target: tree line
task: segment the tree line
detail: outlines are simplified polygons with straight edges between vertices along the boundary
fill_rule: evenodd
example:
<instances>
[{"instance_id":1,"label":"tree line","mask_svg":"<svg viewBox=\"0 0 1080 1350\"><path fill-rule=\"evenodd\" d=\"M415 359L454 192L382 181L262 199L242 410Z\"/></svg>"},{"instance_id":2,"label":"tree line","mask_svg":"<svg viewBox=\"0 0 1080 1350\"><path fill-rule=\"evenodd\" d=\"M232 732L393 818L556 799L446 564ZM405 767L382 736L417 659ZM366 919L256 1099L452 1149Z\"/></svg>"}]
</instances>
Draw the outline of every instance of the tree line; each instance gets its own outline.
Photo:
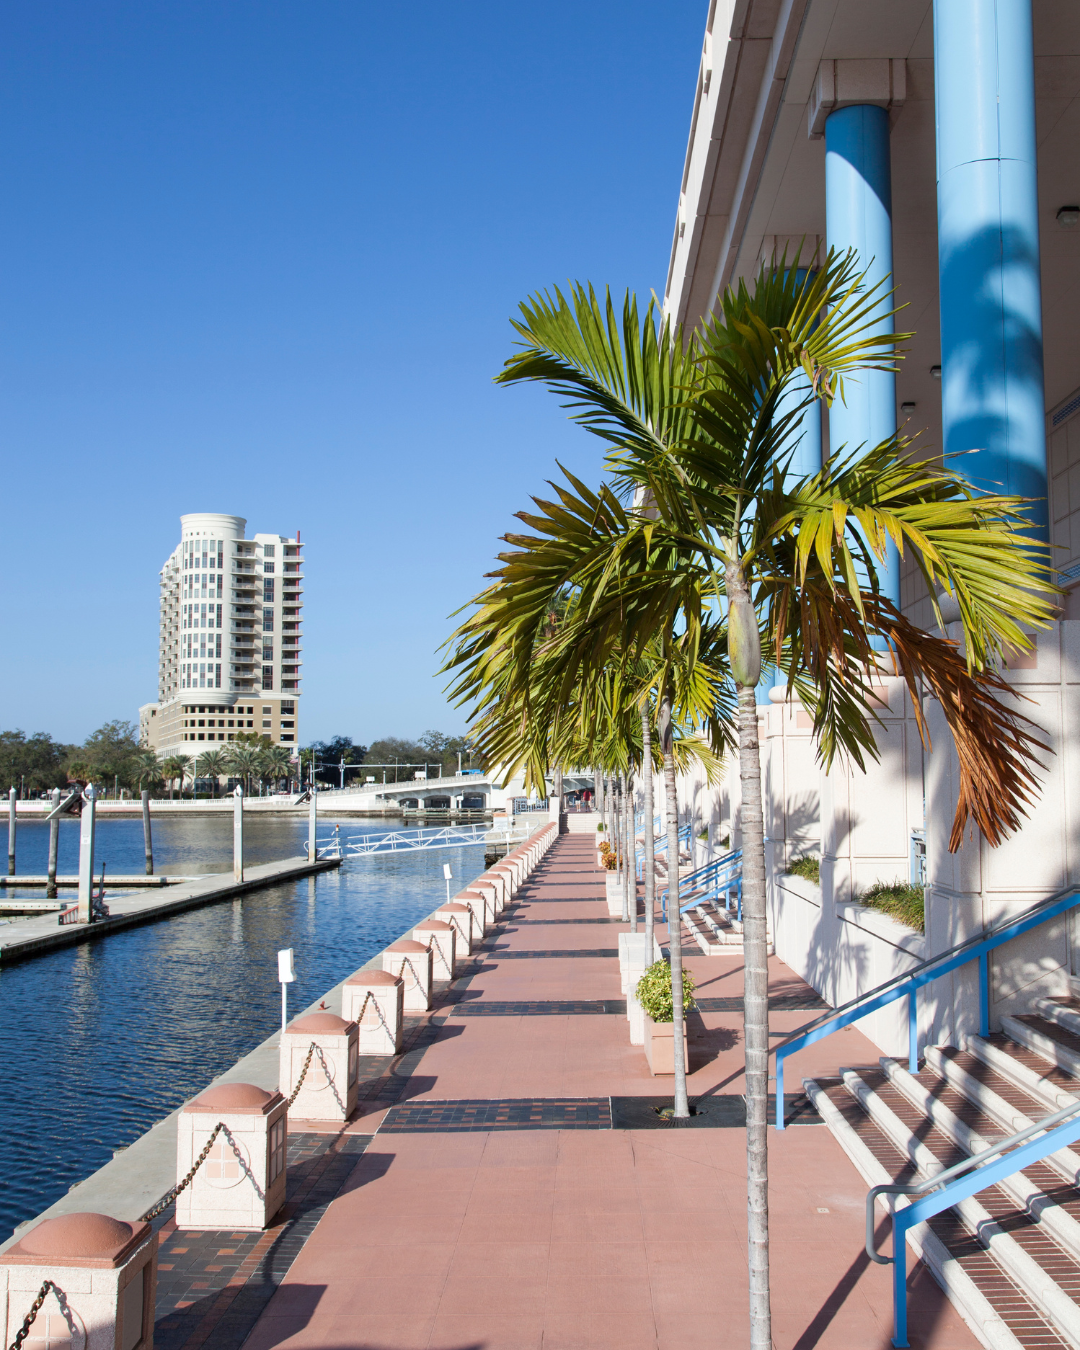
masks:
<instances>
[{"instance_id":1,"label":"tree line","mask_svg":"<svg viewBox=\"0 0 1080 1350\"><path fill-rule=\"evenodd\" d=\"M429 772L440 767L443 775L457 773L459 765L464 769L479 767L481 763L474 746L467 736L448 735L436 730L428 730L415 740L397 737L383 737L366 746L355 742L348 736L335 736L327 741L314 741L300 752L305 781L309 775L308 767L314 760L316 780L337 786L341 780L341 765L344 760L346 784L366 777L356 769L362 765L372 766L371 772L381 777L385 765L388 780L396 781L395 772L400 765L400 779L410 779L416 766L429 765Z\"/></svg>"}]
</instances>

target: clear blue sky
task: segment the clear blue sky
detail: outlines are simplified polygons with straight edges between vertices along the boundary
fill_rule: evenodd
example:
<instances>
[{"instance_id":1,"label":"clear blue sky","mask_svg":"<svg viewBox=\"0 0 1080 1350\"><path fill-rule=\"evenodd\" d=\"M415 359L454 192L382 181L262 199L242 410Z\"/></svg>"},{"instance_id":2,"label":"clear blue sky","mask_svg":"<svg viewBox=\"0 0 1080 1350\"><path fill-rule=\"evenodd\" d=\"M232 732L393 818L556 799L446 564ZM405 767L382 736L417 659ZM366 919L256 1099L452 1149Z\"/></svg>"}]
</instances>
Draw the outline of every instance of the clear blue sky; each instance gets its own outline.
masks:
<instances>
[{"instance_id":1,"label":"clear blue sky","mask_svg":"<svg viewBox=\"0 0 1080 1350\"><path fill-rule=\"evenodd\" d=\"M707 4L626 0L426 6L316 0L9 0L0 13L0 425L3 443L4 659L0 664L0 725L80 740L96 726L156 698L158 569L177 541L181 512L211 510L245 515L251 529L301 533L308 545L302 737L414 735L430 727L460 732L465 719L445 703L435 650L450 630L448 614L478 589L514 513L554 470L555 456L595 480L599 443L570 425L550 394L491 385L513 342L507 318L527 293L571 277L662 294Z\"/></svg>"}]
</instances>

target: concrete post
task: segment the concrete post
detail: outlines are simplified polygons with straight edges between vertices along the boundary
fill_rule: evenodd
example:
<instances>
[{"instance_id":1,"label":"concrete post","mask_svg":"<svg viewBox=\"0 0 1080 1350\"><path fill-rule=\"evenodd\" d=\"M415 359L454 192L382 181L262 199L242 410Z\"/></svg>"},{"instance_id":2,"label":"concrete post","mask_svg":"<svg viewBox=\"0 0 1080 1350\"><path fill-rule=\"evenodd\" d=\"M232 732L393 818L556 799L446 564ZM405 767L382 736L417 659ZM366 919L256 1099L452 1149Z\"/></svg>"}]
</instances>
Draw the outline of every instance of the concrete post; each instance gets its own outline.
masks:
<instances>
[{"instance_id":1,"label":"concrete post","mask_svg":"<svg viewBox=\"0 0 1080 1350\"><path fill-rule=\"evenodd\" d=\"M141 793L142 816L144 841L146 875L154 875L154 869L150 809L149 801L150 797L149 791L144 789Z\"/></svg>"},{"instance_id":2,"label":"concrete post","mask_svg":"<svg viewBox=\"0 0 1080 1350\"><path fill-rule=\"evenodd\" d=\"M317 828L317 797L315 784L312 783L309 803L308 822L308 833L307 856L309 863L317 860L316 832Z\"/></svg>"},{"instance_id":3,"label":"concrete post","mask_svg":"<svg viewBox=\"0 0 1080 1350\"><path fill-rule=\"evenodd\" d=\"M1026 509L1042 536L1047 537L1047 461L1045 437L1032 15L1030 0L934 0L934 22L939 271L941 330L943 448L947 455L968 452L957 466L978 488L1039 499Z\"/></svg>"},{"instance_id":4,"label":"concrete post","mask_svg":"<svg viewBox=\"0 0 1080 1350\"><path fill-rule=\"evenodd\" d=\"M59 816L54 814L50 819L49 823L50 829L49 836L46 898L55 899L57 895L57 886L56 882L59 832ZM60 802L61 794L60 789L54 788L51 794L51 803L52 811L56 812Z\"/></svg>"},{"instance_id":5,"label":"concrete post","mask_svg":"<svg viewBox=\"0 0 1080 1350\"><path fill-rule=\"evenodd\" d=\"M892 275L891 171L888 110L872 104L853 104L831 113L825 121L827 242L830 248L856 250L860 270L865 270L867 288ZM876 446L896 433L895 375L891 372L864 370L845 381L845 400L837 398L830 409L830 453L846 448L847 453ZM876 565L883 594L896 604L900 604L900 566L896 546L889 541L885 565ZM894 302L882 297L874 331L892 332L892 320L886 317ZM882 289L891 289L891 280Z\"/></svg>"},{"instance_id":6,"label":"concrete post","mask_svg":"<svg viewBox=\"0 0 1080 1350\"><path fill-rule=\"evenodd\" d=\"M13 786L9 791L8 857L8 876L14 876L16 872L16 840L17 818L17 797L16 790Z\"/></svg>"},{"instance_id":7,"label":"concrete post","mask_svg":"<svg viewBox=\"0 0 1080 1350\"><path fill-rule=\"evenodd\" d=\"M233 865L234 879L238 884L244 881L243 802L244 797L242 785L238 784L234 790L233 829Z\"/></svg>"},{"instance_id":8,"label":"concrete post","mask_svg":"<svg viewBox=\"0 0 1080 1350\"><path fill-rule=\"evenodd\" d=\"M88 784L82 795L83 804L80 822L80 849L78 883L78 923L89 924L92 920L92 905L95 833L96 795L93 784Z\"/></svg>"}]
</instances>

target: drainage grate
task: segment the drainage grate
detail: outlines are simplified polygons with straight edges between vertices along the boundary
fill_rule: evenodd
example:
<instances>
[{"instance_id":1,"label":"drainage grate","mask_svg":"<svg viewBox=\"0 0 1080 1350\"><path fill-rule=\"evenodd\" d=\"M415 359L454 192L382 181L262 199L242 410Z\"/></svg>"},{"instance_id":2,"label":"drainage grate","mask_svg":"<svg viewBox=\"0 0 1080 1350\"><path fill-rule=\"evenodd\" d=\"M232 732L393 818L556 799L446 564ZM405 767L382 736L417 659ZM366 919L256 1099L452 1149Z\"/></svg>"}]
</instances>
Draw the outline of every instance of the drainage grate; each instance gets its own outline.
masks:
<instances>
[{"instance_id":1,"label":"drainage grate","mask_svg":"<svg viewBox=\"0 0 1080 1350\"><path fill-rule=\"evenodd\" d=\"M472 1099L406 1102L392 1107L387 1113L378 1133L459 1132L477 1132L550 1129L611 1129L610 1099L602 1097L561 1099Z\"/></svg>"},{"instance_id":2,"label":"drainage grate","mask_svg":"<svg viewBox=\"0 0 1080 1350\"><path fill-rule=\"evenodd\" d=\"M778 995L769 998L769 1011L829 1011L830 1005L812 993L804 995ZM703 1012L742 1012L744 1004L742 996L731 996L727 997L696 997L697 1008Z\"/></svg>"},{"instance_id":3,"label":"drainage grate","mask_svg":"<svg viewBox=\"0 0 1080 1350\"><path fill-rule=\"evenodd\" d=\"M658 1111L672 1106L672 1097L611 1097L612 1129L731 1128L746 1128L746 1102L742 1093L690 1098L691 1116L680 1121L662 1117ZM785 1125L793 1125L823 1123L804 1093L785 1094ZM771 1123L775 1113L775 1097L770 1094L767 1118Z\"/></svg>"},{"instance_id":4,"label":"drainage grate","mask_svg":"<svg viewBox=\"0 0 1080 1350\"><path fill-rule=\"evenodd\" d=\"M533 950L505 947L483 947L478 950L482 956L494 956L501 960L510 959L588 958L613 958L618 956L618 948L570 949L541 949Z\"/></svg>"}]
</instances>

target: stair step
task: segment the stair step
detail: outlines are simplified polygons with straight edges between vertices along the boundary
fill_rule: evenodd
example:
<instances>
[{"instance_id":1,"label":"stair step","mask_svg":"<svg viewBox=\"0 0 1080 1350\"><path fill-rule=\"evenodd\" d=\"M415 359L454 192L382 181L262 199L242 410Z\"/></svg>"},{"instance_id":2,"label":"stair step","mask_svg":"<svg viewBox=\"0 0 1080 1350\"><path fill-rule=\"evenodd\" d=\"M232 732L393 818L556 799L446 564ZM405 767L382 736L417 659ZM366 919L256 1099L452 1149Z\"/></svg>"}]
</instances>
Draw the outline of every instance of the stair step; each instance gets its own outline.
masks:
<instances>
[{"instance_id":1,"label":"stair step","mask_svg":"<svg viewBox=\"0 0 1080 1350\"><path fill-rule=\"evenodd\" d=\"M1047 1020L1075 1034L1080 1035L1080 1002L1073 998L1055 998L1045 997L1037 1000L1034 1005L1036 1012Z\"/></svg>"},{"instance_id":2,"label":"stair step","mask_svg":"<svg viewBox=\"0 0 1080 1350\"><path fill-rule=\"evenodd\" d=\"M1002 1026L1004 1033L1039 1055L1048 1063L1066 1072L1074 1078L1080 1078L1080 1037L1059 1024L1037 1015L1007 1016L1002 1016Z\"/></svg>"},{"instance_id":3,"label":"stair step","mask_svg":"<svg viewBox=\"0 0 1080 1350\"><path fill-rule=\"evenodd\" d=\"M1048 1111L1060 1109L1069 1104L1075 1090L1080 1088L1068 1074L1047 1062L1041 1055L1016 1041L999 1035L991 1038L969 1035L964 1038L965 1050L986 1066L1008 1080L1018 1089L1028 1094Z\"/></svg>"},{"instance_id":4,"label":"stair step","mask_svg":"<svg viewBox=\"0 0 1080 1350\"><path fill-rule=\"evenodd\" d=\"M951 1210L913 1227L908 1238L909 1246L922 1259L980 1342L993 1350L1033 1350L1068 1345L1029 1296L992 1255L975 1241ZM826 1085L808 1079L803 1081L807 1094L836 1138L870 1186L892 1182L910 1182L918 1173L911 1161L870 1118L842 1084Z\"/></svg>"}]
</instances>

